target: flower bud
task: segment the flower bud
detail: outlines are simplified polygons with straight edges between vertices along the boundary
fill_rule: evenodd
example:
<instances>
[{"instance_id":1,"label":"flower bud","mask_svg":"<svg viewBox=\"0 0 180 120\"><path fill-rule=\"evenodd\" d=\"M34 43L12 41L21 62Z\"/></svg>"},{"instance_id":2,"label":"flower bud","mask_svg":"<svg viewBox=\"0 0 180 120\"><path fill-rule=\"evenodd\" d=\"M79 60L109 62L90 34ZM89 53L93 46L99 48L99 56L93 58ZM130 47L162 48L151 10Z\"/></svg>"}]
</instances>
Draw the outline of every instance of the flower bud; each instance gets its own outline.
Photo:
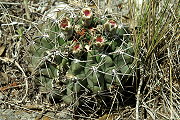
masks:
<instances>
[{"instance_id":1,"label":"flower bud","mask_svg":"<svg viewBox=\"0 0 180 120\"><path fill-rule=\"evenodd\" d=\"M90 8L83 8L81 12L82 14L83 19L90 19L92 16L92 12Z\"/></svg>"},{"instance_id":2,"label":"flower bud","mask_svg":"<svg viewBox=\"0 0 180 120\"><path fill-rule=\"evenodd\" d=\"M83 8L81 12L82 16L83 24L85 26L90 26L92 21L92 10L89 8Z\"/></svg>"},{"instance_id":3,"label":"flower bud","mask_svg":"<svg viewBox=\"0 0 180 120\"><path fill-rule=\"evenodd\" d=\"M116 21L112 19L110 20L108 20L104 25L104 30L107 32L115 32L118 26Z\"/></svg>"},{"instance_id":4,"label":"flower bud","mask_svg":"<svg viewBox=\"0 0 180 120\"><path fill-rule=\"evenodd\" d=\"M74 54L79 53L82 51L82 45L79 43L75 43L75 44L72 49L72 53Z\"/></svg>"},{"instance_id":5,"label":"flower bud","mask_svg":"<svg viewBox=\"0 0 180 120\"><path fill-rule=\"evenodd\" d=\"M73 29L71 24L70 23L69 19L67 18L63 18L60 22L59 26L62 31L64 34L66 39L68 39L72 36L73 32Z\"/></svg>"},{"instance_id":6,"label":"flower bud","mask_svg":"<svg viewBox=\"0 0 180 120\"><path fill-rule=\"evenodd\" d=\"M68 19L67 18L63 18L60 22L60 28L65 31L72 27Z\"/></svg>"},{"instance_id":7,"label":"flower bud","mask_svg":"<svg viewBox=\"0 0 180 120\"><path fill-rule=\"evenodd\" d=\"M95 38L95 43L97 46L101 46L100 47L104 45L105 40L103 36L99 35L98 34Z\"/></svg>"}]
</instances>

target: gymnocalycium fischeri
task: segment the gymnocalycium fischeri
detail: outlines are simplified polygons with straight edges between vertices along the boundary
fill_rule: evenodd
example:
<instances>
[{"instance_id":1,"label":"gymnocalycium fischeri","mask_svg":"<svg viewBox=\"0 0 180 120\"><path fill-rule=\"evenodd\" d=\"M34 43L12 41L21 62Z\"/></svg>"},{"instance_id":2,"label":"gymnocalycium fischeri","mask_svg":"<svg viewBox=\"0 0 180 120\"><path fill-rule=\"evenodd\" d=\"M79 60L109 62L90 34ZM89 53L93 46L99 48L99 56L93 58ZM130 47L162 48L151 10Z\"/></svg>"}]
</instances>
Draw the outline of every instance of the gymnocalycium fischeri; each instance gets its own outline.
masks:
<instances>
[{"instance_id":1,"label":"gymnocalycium fischeri","mask_svg":"<svg viewBox=\"0 0 180 120\"><path fill-rule=\"evenodd\" d=\"M59 101L63 100L66 104L75 103L79 106L79 100L81 95L85 93L92 94L98 94L105 91L112 91L113 86L119 86L122 91L123 86L126 82L133 74L134 66L133 67L134 56L134 52L132 43L130 35L129 28L121 23L117 20L113 18L102 17L96 13L95 14L91 8L84 8L77 14L81 16L76 16L73 18L69 17L67 13L57 21L59 22L49 24L45 26L49 31L44 32L46 35L40 37L34 41L29 50L33 56L29 59L30 63L29 69L32 73L36 75L35 81L41 92L44 92L48 94L51 93L53 97L53 101ZM60 87L64 88L63 90L59 90Z\"/></svg>"}]
</instances>

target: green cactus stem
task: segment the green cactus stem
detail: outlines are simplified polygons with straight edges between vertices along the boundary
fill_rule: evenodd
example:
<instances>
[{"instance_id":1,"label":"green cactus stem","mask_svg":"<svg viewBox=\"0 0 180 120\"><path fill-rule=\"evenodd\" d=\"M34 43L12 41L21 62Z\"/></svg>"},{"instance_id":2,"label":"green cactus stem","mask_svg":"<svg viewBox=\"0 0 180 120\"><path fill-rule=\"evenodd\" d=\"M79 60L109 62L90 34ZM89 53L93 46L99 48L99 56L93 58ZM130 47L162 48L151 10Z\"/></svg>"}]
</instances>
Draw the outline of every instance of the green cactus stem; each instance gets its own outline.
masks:
<instances>
[{"instance_id":1,"label":"green cactus stem","mask_svg":"<svg viewBox=\"0 0 180 120\"><path fill-rule=\"evenodd\" d=\"M104 89L104 78L102 73L98 72L98 68L94 66L92 65L94 64L89 65L93 67L88 68L90 67L86 67L85 69L85 73L87 77L87 80L89 88L93 91L95 85L99 87L100 91L103 91Z\"/></svg>"},{"instance_id":2,"label":"green cactus stem","mask_svg":"<svg viewBox=\"0 0 180 120\"><path fill-rule=\"evenodd\" d=\"M123 58L123 54L118 52L114 52L116 53L113 53L113 57L114 63L116 67L122 67L125 63L126 65L126 62Z\"/></svg>"},{"instance_id":3,"label":"green cactus stem","mask_svg":"<svg viewBox=\"0 0 180 120\"><path fill-rule=\"evenodd\" d=\"M100 86L94 86L96 85L92 86L88 85L88 87L93 93L98 94L96 93L104 91L104 87L102 86L98 87Z\"/></svg>"},{"instance_id":4,"label":"green cactus stem","mask_svg":"<svg viewBox=\"0 0 180 120\"><path fill-rule=\"evenodd\" d=\"M128 31L129 27L122 24L121 24L117 27L116 34L119 36L123 36L125 34L129 34L129 29Z\"/></svg>"},{"instance_id":5,"label":"green cactus stem","mask_svg":"<svg viewBox=\"0 0 180 120\"><path fill-rule=\"evenodd\" d=\"M131 73L131 67L130 69L129 65L124 65L120 70L122 74L127 74L127 75Z\"/></svg>"},{"instance_id":6,"label":"green cactus stem","mask_svg":"<svg viewBox=\"0 0 180 120\"><path fill-rule=\"evenodd\" d=\"M101 66L102 70L105 70L106 68L114 66L114 65L113 61L111 57L107 55L102 55L101 57L101 61L102 65Z\"/></svg>"},{"instance_id":7,"label":"green cactus stem","mask_svg":"<svg viewBox=\"0 0 180 120\"><path fill-rule=\"evenodd\" d=\"M70 104L74 101L74 97L70 95L64 95L62 98L62 99L66 104Z\"/></svg>"},{"instance_id":8,"label":"green cactus stem","mask_svg":"<svg viewBox=\"0 0 180 120\"><path fill-rule=\"evenodd\" d=\"M114 71L116 67L114 65L113 67L109 67L104 70L105 74L104 75L104 79L105 79L107 83L111 83L115 82L116 77L115 76L113 72L113 69Z\"/></svg>"},{"instance_id":9,"label":"green cactus stem","mask_svg":"<svg viewBox=\"0 0 180 120\"><path fill-rule=\"evenodd\" d=\"M54 78L58 76L57 73L57 69L53 68L42 68L40 72L41 74L45 76L50 78Z\"/></svg>"},{"instance_id":10,"label":"green cactus stem","mask_svg":"<svg viewBox=\"0 0 180 120\"><path fill-rule=\"evenodd\" d=\"M91 50L89 51L88 52L87 57L87 61L88 61L87 65L92 64L98 63L97 62L96 56L98 55L95 55L99 52L96 50Z\"/></svg>"},{"instance_id":11,"label":"green cactus stem","mask_svg":"<svg viewBox=\"0 0 180 120\"><path fill-rule=\"evenodd\" d=\"M69 70L68 69L67 74L71 74L75 76L81 73L84 69L85 63L84 62L80 62L75 60L73 62L72 60Z\"/></svg>"}]
</instances>

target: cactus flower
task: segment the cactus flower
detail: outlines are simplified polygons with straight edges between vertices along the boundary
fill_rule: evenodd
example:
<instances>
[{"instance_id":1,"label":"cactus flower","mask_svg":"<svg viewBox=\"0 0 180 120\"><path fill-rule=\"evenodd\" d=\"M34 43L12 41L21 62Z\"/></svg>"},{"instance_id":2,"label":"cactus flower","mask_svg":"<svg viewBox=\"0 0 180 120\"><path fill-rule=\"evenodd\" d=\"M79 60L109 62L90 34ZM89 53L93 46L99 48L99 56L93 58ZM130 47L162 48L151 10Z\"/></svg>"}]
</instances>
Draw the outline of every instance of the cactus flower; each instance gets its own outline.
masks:
<instances>
[{"instance_id":1,"label":"cactus flower","mask_svg":"<svg viewBox=\"0 0 180 120\"><path fill-rule=\"evenodd\" d=\"M92 12L90 8L83 8L81 12L83 16L84 19L90 19L92 16Z\"/></svg>"},{"instance_id":2,"label":"cactus flower","mask_svg":"<svg viewBox=\"0 0 180 120\"><path fill-rule=\"evenodd\" d=\"M60 27L62 30L66 30L67 28L71 28L71 25L68 19L67 18L63 18L60 22Z\"/></svg>"},{"instance_id":3,"label":"cactus flower","mask_svg":"<svg viewBox=\"0 0 180 120\"><path fill-rule=\"evenodd\" d=\"M96 36L96 42L97 42L101 43L105 41L103 37L102 36L98 36L97 38Z\"/></svg>"},{"instance_id":4,"label":"cactus flower","mask_svg":"<svg viewBox=\"0 0 180 120\"><path fill-rule=\"evenodd\" d=\"M69 19L67 18L63 18L60 22L59 26L60 28L64 34L65 38L68 39L71 37L72 37L73 33L73 29L71 24L70 23Z\"/></svg>"},{"instance_id":5,"label":"cactus flower","mask_svg":"<svg viewBox=\"0 0 180 120\"><path fill-rule=\"evenodd\" d=\"M111 19L112 20L108 20L104 25L104 30L108 32L115 32L115 30L116 30L118 26L116 21Z\"/></svg>"},{"instance_id":6,"label":"cactus flower","mask_svg":"<svg viewBox=\"0 0 180 120\"><path fill-rule=\"evenodd\" d=\"M78 43L74 45L72 51L74 54L80 52L82 49L82 45L79 43Z\"/></svg>"},{"instance_id":7,"label":"cactus flower","mask_svg":"<svg viewBox=\"0 0 180 120\"><path fill-rule=\"evenodd\" d=\"M92 11L90 8L83 8L81 12L82 16L82 20L84 21L82 21L84 26L90 26L92 21L92 14L93 16Z\"/></svg>"},{"instance_id":8,"label":"cactus flower","mask_svg":"<svg viewBox=\"0 0 180 120\"><path fill-rule=\"evenodd\" d=\"M100 46L104 45L105 40L103 36L99 35L95 37L95 43L96 45L102 47Z\"/></svg>"},{"instance_id":9,"label":"cactus flower","mask_svg":"<svg viewBox=\"0 0 180 120\"><path fill-rule=\"evenodd\" d=\"M109 20L109 22L112 28L113 27L117 27L117 25L116 21L112 20Z\"/></svg>"}]
</instances>

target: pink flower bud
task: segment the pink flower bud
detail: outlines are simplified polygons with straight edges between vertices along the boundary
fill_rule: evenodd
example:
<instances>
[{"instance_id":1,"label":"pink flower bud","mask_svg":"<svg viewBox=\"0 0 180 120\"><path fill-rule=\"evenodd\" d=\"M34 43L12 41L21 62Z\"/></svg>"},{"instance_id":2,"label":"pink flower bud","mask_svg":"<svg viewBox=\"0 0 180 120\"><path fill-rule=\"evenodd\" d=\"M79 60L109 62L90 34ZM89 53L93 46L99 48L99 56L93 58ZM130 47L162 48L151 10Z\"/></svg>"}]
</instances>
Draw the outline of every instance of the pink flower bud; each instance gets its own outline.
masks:
<instances>
[{"instance_id":1,"label":"pink flower bud","mask_svg":"<svg viewBox=\"0 0 180 120\"><path fill-rule=\"evenodd\" d=\"M90 19L92 15L92 12L90 8L83 8L81 12L83 16L83 18L88 19Z\"/></svg>"},{"instance_id":2,"label":"pink flower bud","mask_svg":"<svg viewBox=\"0 0 180 120\"><path fill-rule=\"evenodd\" d=\"M117 25L118 26L116 21L111 19L112 20L108 20L104 25L104 30L108 32L109 30L111 32L117 29Z\"/></svg>"},{"instance_id":3,"label":"pink flower bud","mask_svg":"<svg viewBox=\"0 0 180 120\"><path fill-rule=\"evenodd\" d=\"M109 22L112 28L113 27L117 27L117 25L116 21L112 20L109 20Z\"/></svg>"},{"instance_id":4,"label":"pink flower bud","mask_svg":"<svg viewBox=\"0 0 180 120\"><path fill-rule=\"evenodd\" d=\"M74 53L77 53L81 51L82 47L80 43L76 43L73 47L72 53L73 52Z\"/></svg>"},{"instance_id":5,"label":"pink flower bud","mask_svg":"<svg viewBox=\"0 0 180 120\"><path fill-rule=\"evenodd\" d=\"M65 30L71 27L71 25L68 19L67 18L63 18L60 22L60 28L63 30Z\"/></svg>"},{"instance_id":6,"label":"pink flower bud","mask_svg":"<svg viewBox=\"0 0 180 120\"><path fill-rule=\"evenodd\" d=\"M73 33L73 29L71 24L70 23L69 19L67 18L63 18L60 22L59 26L62 31L63 35L64 33L65 39L70 39L68 38L72 37Z\"/></svg>"},{"instance_id":7,"label":"pink flower bud","mask_svg":"<svg viewBox=\"0 0 180 120\"><path fill-rule=\"evenodd\" d=\"M89 10L85 10L83 11L85 16L90 16L91 15Z\"/></svg>"},{"instance_id":8,"label":"pink flower bud","mask_svg":"<svg viewBox=\"0 0 180 120\"><path fill-rule=\"evenodd\" d=\"M98 36L97 38L96 36L96 42L97 42L101 43L105 41L103 37L102 36Z\"/></svg>"},{"instance_id":9,"label":"pink flower bud","mask_svg":"<svg viewBox=\"0 0 180 120\"><path fill-rule=\"evenodd\" d=\"M100 36L96 36L95 39L95 44L101 47L103 45L104 45L105 40L103 36L99 35Z\"/></svg>"},{"instance_id":10,"label":"pink flower bud","mask_svg":"<svg viewBox=\"0 0 180 120\"><path fill-rule=\"evenodd\" d=\"M92 10L89 8L83 8L81 12L82 16L82 21L83 19L82 23L85 27L86 25L86 27L91 25L92 21Z\"/></svg>"}]
</instances>

